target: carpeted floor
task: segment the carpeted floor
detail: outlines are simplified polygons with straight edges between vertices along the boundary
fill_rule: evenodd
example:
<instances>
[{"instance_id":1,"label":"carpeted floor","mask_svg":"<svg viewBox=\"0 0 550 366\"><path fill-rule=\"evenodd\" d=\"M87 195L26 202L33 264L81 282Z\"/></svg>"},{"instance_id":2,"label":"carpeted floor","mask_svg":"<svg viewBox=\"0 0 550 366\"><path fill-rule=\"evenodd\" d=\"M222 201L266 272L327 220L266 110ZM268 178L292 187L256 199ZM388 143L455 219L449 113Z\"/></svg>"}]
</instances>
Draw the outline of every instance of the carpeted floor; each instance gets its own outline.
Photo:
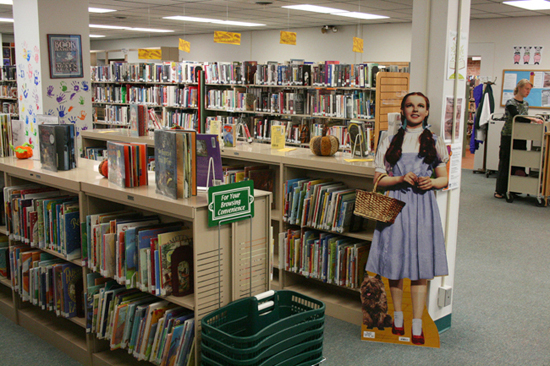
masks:
<instances>
[{"instance_id":1,"label":"carpeted floor","mask_svg":"<svg viewBox=\"0 0 550 366\"><path fill-rule=\"evenodd\" d=\"M550 365L550 292L548 267L550 255L550 208L536 207L534 197L521 197L511 203L493 198L495 178L487 178L482 174L473 174L471 170L463 170L462 179L455 286L453 290L452 328L441 335L441 349L434 349L360 341L360 327L330 317L326 318L324 353L327 359L322 366L401 365ZM0 315L0 365L76 365L80 364L64 354Z\"/></svg>"}]
</instances>

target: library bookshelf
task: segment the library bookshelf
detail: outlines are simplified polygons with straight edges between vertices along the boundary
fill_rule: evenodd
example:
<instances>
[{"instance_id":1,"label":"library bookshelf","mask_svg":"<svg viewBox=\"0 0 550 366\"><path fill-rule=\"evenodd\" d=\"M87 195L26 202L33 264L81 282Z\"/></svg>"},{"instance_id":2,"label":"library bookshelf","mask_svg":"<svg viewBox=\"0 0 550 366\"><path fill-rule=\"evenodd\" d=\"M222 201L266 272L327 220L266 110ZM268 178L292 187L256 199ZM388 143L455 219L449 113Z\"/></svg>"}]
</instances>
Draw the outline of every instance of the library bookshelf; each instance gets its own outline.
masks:
<instances>
[{"instance_id":1,"label":"library bookshelf","mask_svg":"<svg viewBox=\"0 0 550 366\"><path fill-rule=\"evenodd\" d=\"M206 195L202 194L186 199L173 200L155 193L154 175L149 174L149 185L132 188L121 188L102 178L97 171L99 162L79 158L77 168L69 171L53 172L41 168L41 164L35 160L21 160L10 158L0 158L0 171L4 174L6 186L28 183L37 183L44 186L55 187L68 194L78 196L81 222L90 214L109 212L124 209L158 215L162 222L182 221L193 230L193 259L195 271L194 282L194 293L183 297L167 296L159 298L193 311L196 323L195 332L195 357L197 366L200 360L200 319L212 311L235 300L266 291L269 287L270 258L269 253L270 220L271 214L270 206L271 196L270 192L255 191L255 218L217 227L208 227L208 204ZM94 334L86 332L86 318L63 318L22 301L18 293L14 291L10 280L0 279L0 312L39 337L43 338L85 365L129 365L139 363L124 350L109 351L108 341L97 339ZM87 288L86 275L91 270L80 260L71 260L83 269L83 288ZM64 257L55 251L47 251L57 256ZM253 225L252 238L249 230ZM252 264L249 255L252 251Z\"/></svg>"},{"instance_id":2,"label":"library bookshelf","mask_svg":"<svg viewBox=\"0 0 550 366\"><path fill-rule=\"evenodd\" d=\"M373 185L374 169L374 163L361 161L345 161L353 158L349 153L339 152L331 157L321 157L313 155L309 149L299 148L285 152L271 149L269 144L239 142L235 148L223 148L221 153L223 163L229 165L268 165L274 172L273 204L271 208L271 223L274 235L290 227L284 220L283 211L284 182L294 178L328 178L345 183L350 188L371 190ZM356 324L361 324L362 318L360 298L357 290L324 283L320 281L306 278L278 267L279 259L276 244L273 263L274 269L274 279L271 283L272 289L287 289L297 291L321 300L326 303L326 314L345 321ZM82 131L83 146L105 146L107 140L129 142L126 132L117 130L111 133L103 133L99 131ZM369 222L365 230L359 232L339 234L353 238L368 241L372 240L374 229L374 223ZM137 139L154 149L154 143L149 135Z\"/></svg>"}]
</instances>

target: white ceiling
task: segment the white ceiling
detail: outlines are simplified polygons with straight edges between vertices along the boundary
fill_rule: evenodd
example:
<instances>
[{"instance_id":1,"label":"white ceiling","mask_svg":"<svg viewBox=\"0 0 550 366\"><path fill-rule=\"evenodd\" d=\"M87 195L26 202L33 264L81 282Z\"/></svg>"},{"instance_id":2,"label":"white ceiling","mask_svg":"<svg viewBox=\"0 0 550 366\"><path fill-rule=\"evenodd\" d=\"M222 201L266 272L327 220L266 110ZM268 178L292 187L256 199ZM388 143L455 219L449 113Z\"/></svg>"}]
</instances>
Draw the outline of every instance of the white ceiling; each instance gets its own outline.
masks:
<instances>
[{"instance_id":1,"label":"white ceiling","mask_svg":"<svg viewBox=\"0 0 550 366\"><path fill-rule=\"evenodd\" d=\"M98 24L168 29L172 29L175 33L148 33L123 30L90 29L90 33L105 35L106 39L139 38L151 36L176 35L207 33L217 30L236 31L271 29L287 29L292 30L298 28L331 25L377 24L386 23L406 23L412 21L412 8L413 0L308 0L271 0L269 5L258 5L256 0L90 0L89 5L94 7L116 9L116 12L101 14L90 14L90 24ZM502 4L503 0L471 0L471 19L503 18L533 16L550 16L550 11L529 11ZM374 20L364 20L281 8L283 5L312 4L352 11L357 11L388 16L390 19ZM224 26L208 23L186 22L162 19L163 16L182 15L218 19L250 22L266 24L262 27ZM8 5L0 5L0 17L12 18L12 7ZM13 34L13 23L0 23L0 32L4 34Z\"/></svg>"}]
</instances>

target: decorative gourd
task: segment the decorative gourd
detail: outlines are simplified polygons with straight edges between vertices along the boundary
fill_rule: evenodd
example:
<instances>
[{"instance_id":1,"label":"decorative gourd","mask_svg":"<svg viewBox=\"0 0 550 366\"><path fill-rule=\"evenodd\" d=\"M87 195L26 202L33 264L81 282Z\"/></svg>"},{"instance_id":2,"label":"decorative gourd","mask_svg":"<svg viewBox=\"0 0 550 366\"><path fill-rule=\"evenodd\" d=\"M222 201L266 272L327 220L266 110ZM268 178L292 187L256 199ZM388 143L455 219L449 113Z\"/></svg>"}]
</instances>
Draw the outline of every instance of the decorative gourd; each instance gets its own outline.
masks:
<instances>
[{"instance_id":1,"label":"decorative gourd","mask_svg":"<svg viewBox=\"0 0 550 366\"><path fill-rule=\"evenodd\" d=\"M12 144L10 144L10 148L15 152L15 156L19 159L24 159L31 158L33 155L33 145L27 143L22 144L24 145L18 146L14 148Z\"/></svg>"},{"instance_id":2,"label":"decorative gourd","mask_svg":"<svg viewBox=\"0 0 550 366\"><path fill-rule=\"evenodd\" d=\"M107 178L108 178L108 160L106 159L104 159L100 164L98 167L98 170L101 175Z\"/></svg>"},{"instance_id":3,"label":"decorative gourd","mask_svg":"<svg viewBox=\"0 0 550 366\"><path fill-rule=\"evenodd\" d=\"M338 151L339 147L339 141L337 137L330 135L326 135L326 129L323 129L323 136L316 136L311 139L309 145L311 150L315 155L320 156L332 156Z\"/></svg>"}]
</instances>

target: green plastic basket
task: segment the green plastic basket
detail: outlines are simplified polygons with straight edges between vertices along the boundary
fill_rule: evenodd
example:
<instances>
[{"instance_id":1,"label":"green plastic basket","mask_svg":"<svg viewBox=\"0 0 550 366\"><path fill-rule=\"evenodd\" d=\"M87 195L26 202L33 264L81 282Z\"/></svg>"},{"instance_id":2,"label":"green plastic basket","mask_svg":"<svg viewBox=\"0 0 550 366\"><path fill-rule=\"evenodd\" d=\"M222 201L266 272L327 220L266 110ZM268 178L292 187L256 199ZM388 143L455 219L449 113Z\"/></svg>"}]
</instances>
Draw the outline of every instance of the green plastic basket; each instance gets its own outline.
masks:
<instances>
[{"instance_id":1,"label":"green plastic basket","mask_svg":"<svg viewBox=\"0 0 550 366\"><path fill-rule=\"evenodd\" d=\"M210 354L208 355L202 352L201 357L202 365L211 366L277 366L281 365L294 366L298 364L307 365L313 365L319 363L322 357L323 336L318 339L306 342L286 349L266 359L253 361L249 360L238 361L236 360L228 360L218 355ZM299 356L305 356L305 358Z\"/></svg>"},{"instance_id":2,"label":"green plastic basket","mask_svg":"<svg viewBox=\"0 0 550 366\"><path fill-rule=\"evenodd\" d=\"M319 341L322 348L323 329L319 329L284 338L284 337L279 338L279 342L274 343L271 347L265 348L262 352L244 353L227 352L221 349L207 346L203 342L201 349L202 354L214 360L222 361L229 364L233 363L244 366L250 366L264 364L274 365L282 360L278 358L273 361L267 362L276 355L288 349L295 349L296 353L300 353L311 347L311 342Z\"/></svg>"},{"instance_id":3,"label":"green plastic basket","mask_svg":"<svg viewBox=\"0 0 550 366\"><path fill-rule=\"evenodd\" d=\"M245 359L254 358L268 348L279 342L288 338L308 332L317 332L322 333L324 330L324 317L303 322L280 331L262 339L255 346L248 348L235 348L220 341L206 334L202 333L202 346L217 350L217 351L236 359Z\"/></svg>"},{"instance_id":4,"label":"green plastic basket","mask_svg":"<svg viewBox=\"0 0 550 366\"><path fill-rule=\"evenodd\" d=\"M219 309L207 315L201 320L202 334L207 336L210 340L214 340L232 349L248 349L256 346L269 336L286 330L302 323L324 318L325 305L320 301L293 291L282 290L277 292L273 291L254 297L238 300Z\"/></svg>"}]
</instances>

